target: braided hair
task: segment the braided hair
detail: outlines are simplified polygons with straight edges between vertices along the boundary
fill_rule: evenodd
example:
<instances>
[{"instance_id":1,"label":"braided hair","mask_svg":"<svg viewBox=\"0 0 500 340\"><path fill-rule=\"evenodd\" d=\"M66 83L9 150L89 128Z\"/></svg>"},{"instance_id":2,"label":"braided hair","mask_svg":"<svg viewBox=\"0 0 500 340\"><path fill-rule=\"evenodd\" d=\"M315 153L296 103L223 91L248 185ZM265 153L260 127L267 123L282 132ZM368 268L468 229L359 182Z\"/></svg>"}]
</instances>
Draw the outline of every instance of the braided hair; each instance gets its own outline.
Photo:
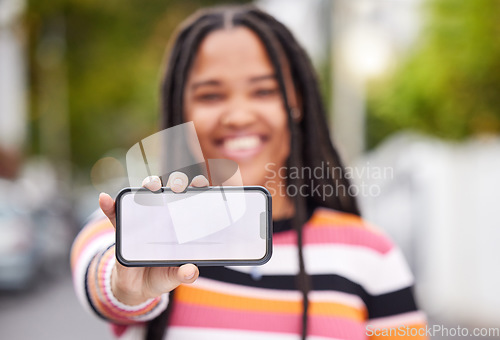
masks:
<instances>
[{"instance_id":1,"label":"braided hair","mask_svg":"<svg viewBox=\"0 0 500 340\"><path fill-rule=\"evenodd\" d=\"M313 169L327 165L336 171L334 176L324 176L314 179L314 184L320 187L329 186L335 189L335 195L304 195L297 194L291 197L296 211L291 223L297 234L299 269L297 277L297 286L302 293L303 312L302 317L302 340L307 337L308 305L308 292L312 289L310 278L307 274L304 262L302 229L308 217L307 212L316 207L324 207L359 215L356 199L344 188L349 188L350 182L344 175L345 171L338 154L331 142L327 126L325 109L321 97L315 73L308 56L287 28L271 16L251 5L241 6L221 6L199 10L181 24L171 46L161 87L162 130L184 122L183 96L189 72L197 53L198 48L205 37L212 31L234 27L245 27L253 31L263 43L275 72L283 101L288 117L288 122L291 138L290 154L287 160L287 169ZM172 297L175 291L172 291L169 308L148 324L146 339L151 340L163 339L169 314L172 308ZM290 72L296 93L300 99L299 108L291 107L285 85L285 72ZM313 179L300 176L287 176L287 186L298 188L312 184ZM301 114L300 120L295 113L297 108ZM288 64L289 70L283 70L283 64Z\"/></svg>"}]
</instances>

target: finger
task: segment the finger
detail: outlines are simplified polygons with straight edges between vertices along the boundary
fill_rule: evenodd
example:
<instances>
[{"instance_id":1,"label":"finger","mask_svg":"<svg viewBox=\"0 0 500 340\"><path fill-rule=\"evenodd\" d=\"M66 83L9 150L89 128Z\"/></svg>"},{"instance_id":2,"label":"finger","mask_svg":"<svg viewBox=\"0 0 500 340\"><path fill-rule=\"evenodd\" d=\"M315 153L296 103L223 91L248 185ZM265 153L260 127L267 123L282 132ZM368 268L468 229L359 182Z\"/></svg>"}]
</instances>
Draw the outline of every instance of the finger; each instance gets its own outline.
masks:
<instances>
[{"instance_id":1,"label":"finger","mask_svg":"<svg viewBox=\"0 0 500 340\"><path fill-rule=\"evenodd\" d=\"M116 228L116 218L115 207L115 203L111 196L105 193L101 193L99 196L99 205L104 214L106 215L115 228Z\"/></svg>"},{"instance_id":2,"label":"finger","mask_svg":"<svg viewBox=\"0 0 500 340\"><path fill-rule=\"evenodd\" d=\"M181 283L192 283L198 278L199 274L199 272L198 267L193 264L185 264L181 266L180 266L177 271L177 280Z\"/></svg>"},{"instance_id":3,"label":"finger","mask_svg":"<svg viewBox=\"0 0 500 340\"><path fill-rule=\"evenodd\" d=\"M149 176L145 178L142 183L142 187L143 187L150 190L151 191L157 191L161 189L161 185L162 185L160 177L156 176Z\"/></svg>"},{"instance_id":4,"label":"finger","mask_svg":"<svg viewBox=\"0 0 500 340\"><path fill-rule=\"evenodd\" d=\"M191 186L196 187L206 187L209 185L209 181L208 180L205 176L201 175L197 175L199 176L194 177L192 181L191 182Z\"/></svg>"},{"instance_id":5,"label":"finger","mask_svg":"<svg viewBox=\"0 0 500 340\"><path fill-rule=\"evenodd\" d=\"M167 184L167 187L170 187L173 191L178 193L184 191L188 185L188 179L187 175L181 172L176 171L170 174Z\"/></svg>"}]
</instances>

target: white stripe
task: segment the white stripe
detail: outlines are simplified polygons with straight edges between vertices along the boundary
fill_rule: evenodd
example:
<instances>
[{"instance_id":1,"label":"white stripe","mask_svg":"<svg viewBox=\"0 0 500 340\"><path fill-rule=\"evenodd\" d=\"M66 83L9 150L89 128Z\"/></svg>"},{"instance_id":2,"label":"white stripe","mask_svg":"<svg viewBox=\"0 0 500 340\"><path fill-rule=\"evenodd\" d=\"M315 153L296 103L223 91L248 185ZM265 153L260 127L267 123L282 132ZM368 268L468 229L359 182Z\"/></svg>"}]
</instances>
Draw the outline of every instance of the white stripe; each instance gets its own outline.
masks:
<instances>
[{"instance_id":1,"label":"white stripe","mask_svg":"<svg viewBox=\"0 0 500 340\"><path fill-rule=\"evenodd\" d=\"M105 293L110 300L114 307L121 309L128 312L134 312L143 309L154 301L154 297L138 305L133 306L127 305L119 301L114 295L111 289L111 278L112 270L114 266L116 261L114 257L111 257L105 265L105 269L103 281ZM168 294L162 294L160 300L156 306L150 311L146 314L142 314L134 317L130 317L130 319L141 321L148 321L153 319L166 309L168 302Z\"/></svg>"},{"instance_id":2,"label":"white stripe","mask_svg":"<svg viewBox=\"0 0 500 340\"><path fill-rule=\"evenodd\" d=\"M262 332L242 330L212 329L213 328L201 328L177 327L168 327L164 340L215 340L265 340L269 339L276 340L299 340L301 336L292 334L286 334L270 332ZM129 326L124 334L118 339L123 340L141 340L145 338L145 334L146 328L143 326ZM307 340L336 340L336 338L329 337L327 338L319 336L312 336L308 335Z\"/></svg>"},{"instance_id":3,"label":"white stripe","mask_svg":"<svg viewBox=\"0 0 500 340\"><path fill-rule=\"evenodd\" d=\"M367 326L371 326L371 328L388 328L397 327L405 325L418 324L427 324L427 319L425 314L421 311L414 311L406 313L395 315L396 316L380 317L382 318L371 319L366 322Z\"/></svg>"},{"instance_id":4,"label":"white stripe","mask_svg":"<svg viewBox=\"0 0 500 340\"><path fill-rule=\"evenodd\" d=\"M178 327L170 327L167 332L166 340L215 340L213 339L222 340L264 340L268 339L277 340L300 340L301 336L293 334L286 334L270 332L261 332L242 330L226 330L218 329L200 328ZM308 336L307 340L332 340L335 338L328 337L328 338L316 336Z\"/></svg>"},{"instance_id":5,"label":"white stripe","mask_svg":"<svg viewBox=\"0 0 500 340\"><path fill-rule=\"evenodd\" d=\"M119 337L114 337L120 340L141 340L145 339L146 335L146 327L142 325L140 326L132 325L134 326L128 326L125 332Z\"/></svg>"},{"instance_id":6,"label":"white stripe","mask_svg":"<svg viewBox=\"0 0 500 340\"><path fill-rule=\"evenodd\" d=\"M382 294L407 287L413 284L413 277L399 248L395 247L387 253L381 254L368 248L349 245L316 245L305 247L304 252L306 271L309 275L330 274L337 274L363 286L367 292L373 295ZM236 266L227 268L249 274L256 271L262 275L296 275L298 271L298 262L297 247L294 245L278 246L273 251L273 256L269 262L260 267Z\"/></svg>"},{"instance_id":7,"label":"white stripe","mask_svg":"<svg viewBox=\"0 0 500 340\"><path fill-rule=\"evenodd\" d=\"M93 240L92 243L88 244L77 259L73 273L73 284L78 299L84 308L92 315L97 317L95 313L92 309L87 299L85 289L85 276L88 266L92 259L98 252L102 251L112 245L115 241L115 234L111 232L108 234L102 235L97 239Z\"/></svg>"},{"instance_id":8,"label":"white stripe","mask_svg":"<svg viewBox=\"0 0 500 340\"><path fill-rule=\"evenodd\" d=\"M313 291L308 293L308 296L311 302L323 302L338 303L342 304L359 309L366 308L366 306L361 298L357 295L334 291Z\"/></svg>"}]
</instances>

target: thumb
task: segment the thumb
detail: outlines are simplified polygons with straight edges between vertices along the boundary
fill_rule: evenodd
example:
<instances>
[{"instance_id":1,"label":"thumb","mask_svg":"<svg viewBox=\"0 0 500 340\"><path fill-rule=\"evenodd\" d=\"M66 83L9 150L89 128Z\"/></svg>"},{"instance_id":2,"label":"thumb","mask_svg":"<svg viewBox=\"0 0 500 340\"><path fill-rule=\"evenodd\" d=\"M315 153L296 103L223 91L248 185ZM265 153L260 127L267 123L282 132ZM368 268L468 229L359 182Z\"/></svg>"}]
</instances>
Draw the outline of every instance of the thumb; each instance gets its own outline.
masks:
<instances>
[{"instance_id":1,"label":"thumb","mask_svg":"<svg viewBox=\"0 0 500 340\"><path fill-rule=\"evenodd\" d=\"M152 268L153 272L156 268L162 273L160 277L153 275L153 279L151 283L150 287L153 292L152 296L156 296L166 292L168 292L178 287L179 285L193 283L197 279L199 275L199 271L196 265L190 264L185 264L179 267L174 267Z\"/></svg>"},{"instance_id":2,"label":"thumb","mask_svg":"<svg viewBox=\"0 0 500 340\"><path fill-rule=\"evenodd\" d=\"M199 274L199 272L198 267L193 264L185 264L181 266L180 266L177 271L177 281L178 279L180 285L180 283L192 283L198 278Z\"/></svg>"},{"instance_id":3,"label":"thumb","mask_svg":"<svg viewBox=\"0 0 500 340\"><path fill-rule=\"evenodd\" d=\"M189 284L194 282L199 277L199 270L194 264L186 264L179 267L156 267L150 268L149 275L145 287L147 292L144 296L152 297L156 297L162 294L172 291L182 284Z\"/></svg>"},{"instance_id":4,"label":"thumb","mask_svg":"<svg viewBox=\"0 0 500 340\"><path fill-rule=\"evenodd\" d=\"M106 215L115 228L116 228L116 218L115 207L115 203L111 196L105 193L101 193L99 196L99 205L104 214Z\"/></svg>"}]
</instances>

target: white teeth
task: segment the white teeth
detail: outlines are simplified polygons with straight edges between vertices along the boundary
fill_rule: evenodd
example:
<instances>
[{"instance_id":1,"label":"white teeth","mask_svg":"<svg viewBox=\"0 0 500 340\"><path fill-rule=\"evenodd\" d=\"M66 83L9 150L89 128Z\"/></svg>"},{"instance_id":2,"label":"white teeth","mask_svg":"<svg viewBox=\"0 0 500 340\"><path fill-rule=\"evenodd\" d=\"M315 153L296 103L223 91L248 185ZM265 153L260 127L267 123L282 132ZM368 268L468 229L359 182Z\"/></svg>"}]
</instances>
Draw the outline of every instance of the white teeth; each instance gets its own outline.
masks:
<instances>
[{"instance_id":1,"label":"white teeth","mask_svg":"<svg viewBox=\"0 0 500 340\"><path fill-rule=\"evenodd\" d=\"M261 142L259 137L254 135L255 136L246 136L227 139L224 142L224 147L229 150L233 151L237 151L251 149L257 147L260 143Z\"/></svg>"}]
</instances>

